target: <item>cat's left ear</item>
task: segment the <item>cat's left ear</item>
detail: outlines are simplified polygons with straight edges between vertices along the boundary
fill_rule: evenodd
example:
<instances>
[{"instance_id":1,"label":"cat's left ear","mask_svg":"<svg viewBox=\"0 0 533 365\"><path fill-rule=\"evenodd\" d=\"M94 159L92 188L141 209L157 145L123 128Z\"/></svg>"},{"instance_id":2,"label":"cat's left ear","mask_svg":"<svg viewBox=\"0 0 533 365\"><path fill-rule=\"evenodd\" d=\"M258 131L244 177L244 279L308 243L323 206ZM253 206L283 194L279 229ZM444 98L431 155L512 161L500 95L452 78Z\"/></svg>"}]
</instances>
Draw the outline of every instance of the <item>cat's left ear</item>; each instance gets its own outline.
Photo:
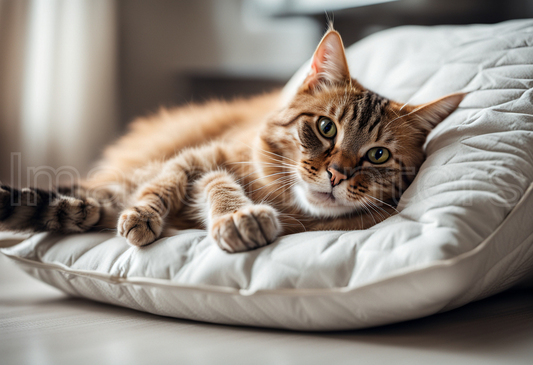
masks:
<instances>
[{"instance_id":1,"label":"cat's left ear","mask_svg":"<svg viewBox=\"0 0 533 365\"><path fill-rule=\"evenodd\" d=\"M313 89L321 83L330 84L343 83L350 80L350 75L344 49L343 43L339 33L331 29L325 34L314 53L311 65L311 70L304 82L302 86L303 90Z\"/></svg>"},{"instance_id":2,"label":"cat's left ear","mask_svg":"<svg viewBox=\"0 0 533 365\"><path fill-rule=\"evenodd\" d=\"M414 106L410 105L403 109L403 112L411 119L416 120L419 126L424 130L428 132L432 130L437 125L447 117L454 111L455 111L467 93L454 93L425 104Z\"/></svg>"}]
</instances>

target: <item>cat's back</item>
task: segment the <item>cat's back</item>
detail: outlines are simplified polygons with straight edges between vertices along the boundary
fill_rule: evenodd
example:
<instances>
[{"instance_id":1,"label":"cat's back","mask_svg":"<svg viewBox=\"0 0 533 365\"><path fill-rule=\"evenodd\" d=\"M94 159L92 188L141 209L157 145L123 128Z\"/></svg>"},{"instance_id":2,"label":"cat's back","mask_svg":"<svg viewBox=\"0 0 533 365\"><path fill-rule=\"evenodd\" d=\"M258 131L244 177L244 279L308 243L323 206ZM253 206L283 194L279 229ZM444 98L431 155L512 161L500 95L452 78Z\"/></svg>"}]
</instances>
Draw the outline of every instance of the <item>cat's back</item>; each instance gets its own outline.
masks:
<instances>
[{"instance_id":1,"label":"cat's back","mask_svg":"<svg viewBox=\"0 0 533 365\"><path fill-rule=\"evenodd\" d=\"M244 99L237 99L233 101L210 101L203 104L195 104L169 109L162 109L155 114L135 120L130 126L128 132L116 142L105 150L103 159L99 165L104 168L108 168L126 173L142 167L153 161L164 161L174 156L185 148L197 146L221 139L227 140L234 139L251 143L266 116L278 107L279 91Z\"/></svg>"}]
</instances>

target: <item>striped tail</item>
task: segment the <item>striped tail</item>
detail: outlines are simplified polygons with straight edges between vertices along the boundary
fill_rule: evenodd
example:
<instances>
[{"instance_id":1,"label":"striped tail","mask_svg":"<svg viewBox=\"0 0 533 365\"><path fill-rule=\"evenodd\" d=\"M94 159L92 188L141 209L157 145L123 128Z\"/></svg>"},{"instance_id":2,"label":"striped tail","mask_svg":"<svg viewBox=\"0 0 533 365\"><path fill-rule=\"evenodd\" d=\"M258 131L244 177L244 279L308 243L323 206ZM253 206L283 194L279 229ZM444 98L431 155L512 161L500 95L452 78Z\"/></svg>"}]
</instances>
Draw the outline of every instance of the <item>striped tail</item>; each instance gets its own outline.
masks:
<instances>
[{"instance_id":1,"label":"striped tail","mask_svg":"<svg viewBox=\"0 0 533 365\"><path fill-rule=\"evenodd\" d=\"M77 186L70 188L59 188L55 190L46 190L35 188L25 188L21 190L0 184L0 231L35 232L49 232L72 233L85 232L98 225L105 213L104 209L107 204L101 204L97 199L86 196L85 190Z\"/></svg>"}]
</instances>

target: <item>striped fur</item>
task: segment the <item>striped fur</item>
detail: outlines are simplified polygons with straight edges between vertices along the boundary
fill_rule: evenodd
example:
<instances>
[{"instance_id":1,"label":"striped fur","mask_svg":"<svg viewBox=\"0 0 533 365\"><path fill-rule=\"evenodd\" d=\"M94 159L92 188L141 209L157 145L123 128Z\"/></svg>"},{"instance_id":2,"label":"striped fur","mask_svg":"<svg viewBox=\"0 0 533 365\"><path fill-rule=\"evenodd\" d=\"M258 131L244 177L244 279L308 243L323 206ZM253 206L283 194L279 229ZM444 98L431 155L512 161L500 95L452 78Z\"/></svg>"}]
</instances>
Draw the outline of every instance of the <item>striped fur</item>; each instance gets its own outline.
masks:
<instances>
[{"instance_id":1,"label":"striped fur","mask_svg":"<svg viewBox=\"0 0 533 365\"><path fill-rule=\"evenodd\" d=\"M75 197L72 189L60 188L56 190L45 190L34 188L25 188L21 190L4 185L0 187L0 229L14 231L45 232L43 231L69 233L85 232L100 221L100 204L95 199L88 197Z\"/></svg>"},{"instance_id":2,"label":"striped fur","mask_svg":"<svg viewBox=\"0 0 533 365\"><path fill-rule=\"evenodd\" d=\"M228 252L246 251L269 244L280 235L309 230L365 229L394 214L397 201L414 177L424 159L423 145L429 131L457 107L464 95L455 94L421 106L403 105L371 92L350 77L341 38L337 32L329 30L314 54L311 71L291 101L280 108L278 92L229 103L215 101L168 110L135 121L127 134L107 149L95 175L78 186L47 191L33 188L19 190L2 185L0 189L0 230L20 231L82 232L93 229L115 229L134 246L145 246L176 229L207 228L212 240ZM367 157L368 150L377 146L389 149L391 157L382 164L372 164ZM322 117L335 124L337 135L326 139L317 128Z\"/></svg>"}]
</instances>

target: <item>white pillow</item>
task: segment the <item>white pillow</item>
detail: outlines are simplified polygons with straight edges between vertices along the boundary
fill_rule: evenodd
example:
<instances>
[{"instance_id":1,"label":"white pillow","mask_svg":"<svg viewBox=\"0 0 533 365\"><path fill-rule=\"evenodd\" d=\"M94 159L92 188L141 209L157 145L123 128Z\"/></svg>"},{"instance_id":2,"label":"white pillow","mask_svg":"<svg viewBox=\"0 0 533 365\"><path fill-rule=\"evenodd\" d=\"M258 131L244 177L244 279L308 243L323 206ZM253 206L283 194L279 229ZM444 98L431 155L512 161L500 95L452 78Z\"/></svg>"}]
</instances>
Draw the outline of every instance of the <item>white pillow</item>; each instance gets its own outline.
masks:
<instances>
[{"instance_id":1,"label":"white pillow","mask_svg":"<svg viewBox=\"0 0 533 365\"><path fill-rule=\"evenodd\" d=\"M252 252L228 255L206 239L206 232L197 230L185 231L142 249L129 246L124 239L110 234L59 235L39 234L14 247L1 251L35 277L74 295L163 315L219 323L311 330L354 329L411 319L454 308L506 289L531 272L533 261L533 192L529 187L533 179L533 20L523 20L491 25L432 27L402 27L373 35L349 48L348 55L351 72L365 86L388 97L404 102L422 103L455 91L470 91L460 108L433 131L427 144L428 157L419 174L400 202L401 213L368 230L345 232L310 232L282 237L274 244ZM304 66L285 89L288 95L307 71Z\"/></svg>"}]
</instances>

